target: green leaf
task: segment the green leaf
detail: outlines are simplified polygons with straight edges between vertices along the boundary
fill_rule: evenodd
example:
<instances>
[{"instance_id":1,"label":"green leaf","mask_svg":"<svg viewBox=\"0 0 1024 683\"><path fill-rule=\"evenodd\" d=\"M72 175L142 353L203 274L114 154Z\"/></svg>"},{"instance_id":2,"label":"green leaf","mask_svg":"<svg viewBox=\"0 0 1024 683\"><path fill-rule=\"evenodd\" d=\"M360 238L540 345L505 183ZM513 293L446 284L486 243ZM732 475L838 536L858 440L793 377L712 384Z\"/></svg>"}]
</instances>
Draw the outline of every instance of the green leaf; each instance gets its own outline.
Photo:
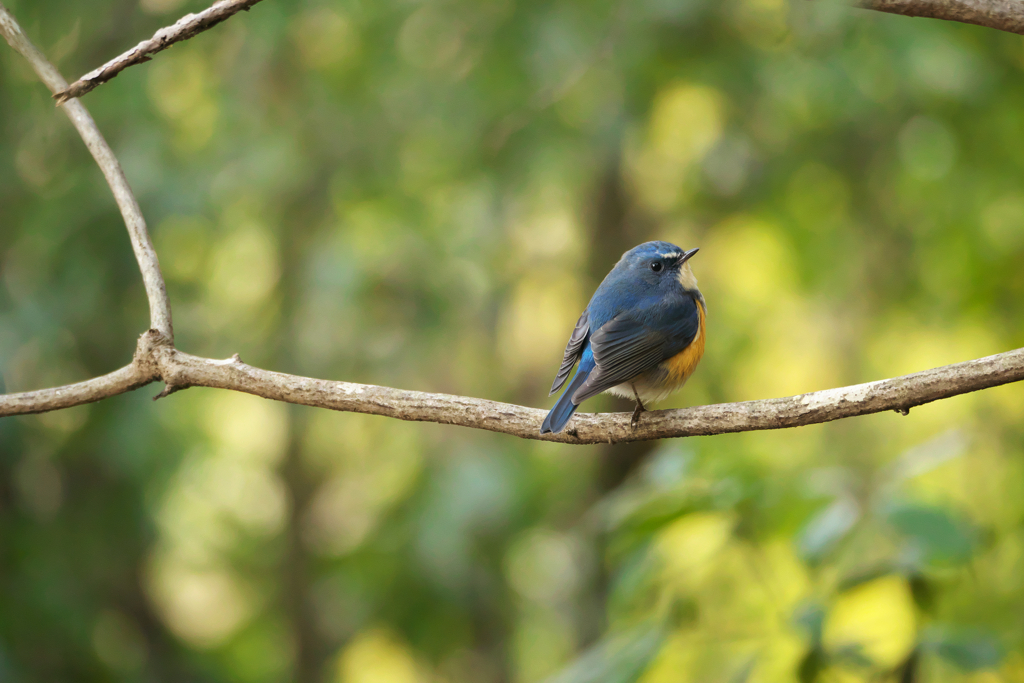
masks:
<instances>
[{"instance_id":1,"label":"green leaf","mask_svg":"<svg viewBox=\"0 0 1024 683\"><path fill-rule=\"evenodd\" d=\"M913 504L897 504L888 511L888 522L909 540L910 548L916 555L912 560L919 559L926 564L961 564L969 560L973 551L974 541L974 530L965 522L957 518L949 511L942 508Z\"/></svg>"}]
</instances>

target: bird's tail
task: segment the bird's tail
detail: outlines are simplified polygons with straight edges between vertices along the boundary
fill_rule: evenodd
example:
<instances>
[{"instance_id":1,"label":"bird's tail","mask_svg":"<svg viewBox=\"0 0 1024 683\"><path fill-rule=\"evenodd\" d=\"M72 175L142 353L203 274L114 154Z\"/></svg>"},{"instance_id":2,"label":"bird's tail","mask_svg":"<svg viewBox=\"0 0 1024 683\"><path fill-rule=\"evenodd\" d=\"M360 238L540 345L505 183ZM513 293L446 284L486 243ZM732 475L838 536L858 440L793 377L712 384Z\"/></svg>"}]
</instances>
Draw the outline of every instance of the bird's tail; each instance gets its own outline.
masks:
<instances>
[{"instance_id":1,"label":"bird's tail","mask_svg":"<svg viewBox=\"0 0 1024 683\"><path fill-rule=\"evenodd\" d=\"M576 390L587 380L590 371L582 371L578 369L574 377L546 417L540 430L540 434L561 432L578 407L571 399Z\"/></svg>"}]
</instances>

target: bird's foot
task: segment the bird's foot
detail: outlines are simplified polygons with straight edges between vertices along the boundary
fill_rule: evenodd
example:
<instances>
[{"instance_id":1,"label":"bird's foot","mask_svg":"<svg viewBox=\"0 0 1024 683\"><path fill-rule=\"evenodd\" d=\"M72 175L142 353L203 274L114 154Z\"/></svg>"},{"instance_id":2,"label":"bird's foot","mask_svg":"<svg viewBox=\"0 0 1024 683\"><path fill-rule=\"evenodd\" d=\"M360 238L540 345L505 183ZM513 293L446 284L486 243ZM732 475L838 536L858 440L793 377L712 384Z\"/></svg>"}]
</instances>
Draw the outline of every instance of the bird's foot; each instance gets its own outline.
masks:
<instances>
[{"instance_id":1,"label":"bird's foot","mask_svg":"<svg viewBox=\"0 0 1024 683\"><path fill-rule=\"evenodd\" d=\"M638 427L641 413L645 412L645 409L642 404L638 403L633 412L630 423L631 430L636 430Z\"/></svg>"},{"instance_id":2,"label":"bird's foot","mask_svg":"<svg viewBox=\"0 0 1024 683\"><path fill-rule=\"evenodd\" d=\"M631 430L636 430L639 425L640 415L646 410L634 386L633 388L636 402L636 406L633 412L630 423Z\"/></svg>"}]
</instances>

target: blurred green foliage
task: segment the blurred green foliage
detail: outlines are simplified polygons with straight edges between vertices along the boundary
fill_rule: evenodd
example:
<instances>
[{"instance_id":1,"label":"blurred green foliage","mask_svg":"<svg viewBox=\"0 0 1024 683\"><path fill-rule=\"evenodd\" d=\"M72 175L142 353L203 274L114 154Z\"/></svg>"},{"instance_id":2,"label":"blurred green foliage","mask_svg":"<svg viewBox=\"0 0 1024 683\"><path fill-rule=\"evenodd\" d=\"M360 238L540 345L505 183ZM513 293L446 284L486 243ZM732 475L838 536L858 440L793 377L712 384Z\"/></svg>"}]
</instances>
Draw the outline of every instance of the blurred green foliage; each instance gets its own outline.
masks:
<instances>
[{"instance_id":1,"label":"blurred green foliage","mask_svg":"<svg viewBox=\"0 0 1024 683\"><path fill-rule=\"evenodd\" d=\"M572 326L593 288L625 248L655 237L703 249L693 264L710 307L708 354L693 380L668 406L773 397L891 376L1015 348L1024 336L1024 46L1019 35L794 0L476 1L269 0L123 74L84 98L121 160L148 218L172 296L179 348L294 373L547 406L546 390ZM590 449L535 443L466 430L296 408L226 392L192 389L152 404L155 388L62 412L0 421L0 680L408 683L767 681L1024 681L1024 387L1007 386L888 415L791 430ZM23 62L4 46L0 58L0 363L4 391L22 391L96 376L126 363L149 319L140 280L117 209L84 147ZM72 78L88 71L204 3L191 0L5 0L32 38ZM629 409L602 397L585 409Z\"/></svg>"}]
</instances>

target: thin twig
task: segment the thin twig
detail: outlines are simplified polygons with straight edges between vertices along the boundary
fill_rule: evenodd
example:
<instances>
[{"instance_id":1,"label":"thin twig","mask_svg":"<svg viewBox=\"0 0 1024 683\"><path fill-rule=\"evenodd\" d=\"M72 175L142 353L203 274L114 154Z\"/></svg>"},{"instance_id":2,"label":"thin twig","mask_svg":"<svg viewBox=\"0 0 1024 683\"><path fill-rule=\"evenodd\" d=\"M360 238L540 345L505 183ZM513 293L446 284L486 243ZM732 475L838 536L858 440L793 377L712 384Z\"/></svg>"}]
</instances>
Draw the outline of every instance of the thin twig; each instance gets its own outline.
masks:
<instances>
[{"instance_id":1,"label":"thin twig","mask_svg":"<svg viewBox=\"0 0 1024 683\"><path fill-rule=\"evenodd\" d=\"M111 373L81 382L65 386L20 393L7 394L2 397L4 415L18 415L39 413L68 408L90 403L131 391L154 381L154 378L141 376L135 365L130 364Z\"/></svg>"},{"instance_id":2,"label":"thin twig","mask_svg":"<svg viewBox=\"0 0 1024 683\"><path fill-rule=\"evenodd\" d=\"M1024 34L1024 3L1019 0L853 0L856 6L867 9L913 17L927 17L972 24L1018 34Z\"/></svg>"},{"instance_id":3,"label":"thin twig","mask_svg":"<svg viewBox=\"0 0 1024 683\"><path fill-rule=\"evenodd\" d=\"M527 438L574 444L616 443L666 438L787 428L888 411L904 412L930 402L1017 381L1024 380L1024 348L895 378L782 398L645 412L635 430L630 426L631 413L576 414L564 433L540 435L539 428L547 411L470 397L409 391L385 387L316 379L263 370L244 363L236 356L226 360L213 360L180 352L164 342L158 333L151 331L141 337L133 365L100 379L57 389L0 396L0 416L44 412L120 394L161 378L168 385L162 396L189 387L207 387L238 391L273 400L327 409L377 415L403 420L455 425Z\"/></svg>"},{"instance_id":4,"label":"thin twig","mask_svg":"<svg viewBox=\"0 0 1024 683\"><path fill-rule=\"evenodd\" d=\"M146 224L137 201L117 160L89 113L81 103L76 100L67 102L63 109L77 130L105 176L124 219L143 278L150 309L151 327L162 333L170 341L174 340L170 305L157 256L147 230ZM8 10L0 2L0 32L10 45L28 61L40 79L54 93L66 88L67 84L59 72L29 40Z\"/></svg>"},{"instance_id":5,"label":"thin twig","mask_svg":"<svg viewBox=\"0 0 1024 683\"><path fill-rule=\"evenodd\" d=\"M247 10L262 0L219 0L209 8L197 14L189 14L183 17L174 24L160 29L150 39L143 41L131 49L85 75L69 86L66 85L52 95L60 106L71 99L80 97L113 78L128 67L150 61L153 54L164 50L174 44L188 39L224 21L240 11Z\"/></svg>"},{"instance_id":6,"label":"thin twig","mask_svg":"<svg viewBox=\"0 0 1024 683\"><path fill-rule=\"evenodd\" d=\"M68 408L94 402L140 388L160 379L159 370L154 361L153 345L166 342L159 332L151 331L140 338L132 363L108 374L85 381L65 386L0 396L0 403L3 407L0 415L32 414Z\"/></svg>"}]
</instances>

